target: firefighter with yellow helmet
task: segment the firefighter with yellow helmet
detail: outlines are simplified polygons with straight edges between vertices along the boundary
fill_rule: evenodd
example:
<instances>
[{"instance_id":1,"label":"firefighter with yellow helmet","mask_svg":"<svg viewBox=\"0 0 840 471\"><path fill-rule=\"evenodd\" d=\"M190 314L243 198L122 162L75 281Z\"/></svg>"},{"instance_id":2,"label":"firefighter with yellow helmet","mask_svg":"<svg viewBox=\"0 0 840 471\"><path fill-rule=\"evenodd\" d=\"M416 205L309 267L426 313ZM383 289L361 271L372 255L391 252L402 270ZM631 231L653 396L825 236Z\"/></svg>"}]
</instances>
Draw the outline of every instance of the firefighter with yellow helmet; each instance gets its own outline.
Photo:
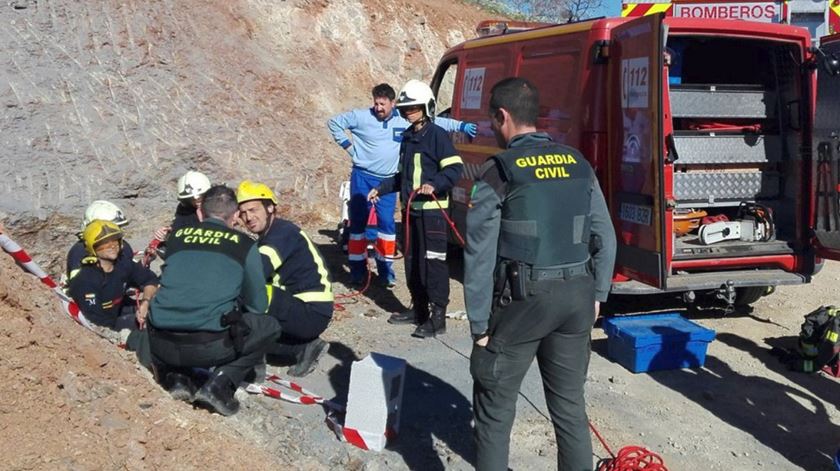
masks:
<instances>
[{"instance_id":1,"label":"firefighter with yellow helmet","mask_svg":"<svg viewBox=\"0 0 840 471\"><path fill-rule=\"evenodd\" d=\"M269 299L268 313L281 323L282 333L277 343L268 350L270 354L279 356L293 364L287 372L292 376L306 376L314 370L319 359L327 349L328 344L319 337L329 324L333 311L333 295L330 277L322 256L304 231L293 223L279 217L277 210L278 201L273 191L265 184L247 180L238 185L237 194L241 219L250 232L258 235L259 250L262 258Z\"/></svg>"},{"instance_id":2,"label":"firefighter with yellow helmet","mask_svg":"<svg viewBox=\"0 0 840 471\"><path fill-rule=\"evenodd\" d=\"M82 261L81 267L68 284L69 295L74 299L87 319L95 324L115 330L143 328L149 308L149 303L157 291L158 277L147 268L130 259L124 260L126 256L123 250L124 233L116 223L106 220L94 219L86 225L82 234L82 239L87 255ZM135 311L131 310L132 302L125 294L127 287L135 287L142 291Z\"/></svg>"},{"instance_id":3,"label":"firefighter with yellow helmet","mask_svg":"<svg viewBox=\"0 0 840 471\"><path fill-rule=\"evenodd\" d=\"M78 240L70 249L67 256L67 269L66 274L68 280L73 278L78 272L81 267L83 259L89 256L84 243L82 235L86 227L94 220L104 220L112 222L121 228L128 224L129 220L121 209L115 204L109 201L103 200L95 200L85 210L83 221L81 226L81 230L78 234ZM120 263L126 263L131 261L133 257L133 248L124 240L122 246L123 255L120 258Z\"/></svg>"}]
</instances>

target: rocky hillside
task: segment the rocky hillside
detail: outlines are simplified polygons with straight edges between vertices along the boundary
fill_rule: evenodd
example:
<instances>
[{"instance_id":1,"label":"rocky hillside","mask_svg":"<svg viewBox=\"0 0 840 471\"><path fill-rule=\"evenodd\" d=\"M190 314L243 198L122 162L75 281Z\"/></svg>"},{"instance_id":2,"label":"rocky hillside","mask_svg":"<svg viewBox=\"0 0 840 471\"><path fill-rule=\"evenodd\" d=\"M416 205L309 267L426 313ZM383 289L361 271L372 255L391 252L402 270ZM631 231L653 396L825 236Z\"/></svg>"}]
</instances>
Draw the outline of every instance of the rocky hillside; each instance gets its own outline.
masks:
<instances>
[{"instance_id":1,"label":"rocky hillside","mask_svg":"<svg viewBox=\"0 0 840 471\"><path fill-rule=\"evenodd\" d=\"M439 56L446 48L473 36L475 24L489 15L465 3L422 0L408 4L394 0L330 0L134 1L15 0L0 7L0 104L3 108L0 163L0 218L41 263L56 270L79 225L84 207L95 198L117 201L133 220L128 236L140 248L148 241L152 229L168 220L175 205L175 180L190 167L207 173L213 181L234 184L244 178L258 178L272 185L282 197L283 210L294 219L333 225L338 215L337 188L348 172L348 160L325 131L326 118L350 107L368 106L370 86L385 80L398 89L408 78L430 79Z\"/></svg>"}]
</instances>

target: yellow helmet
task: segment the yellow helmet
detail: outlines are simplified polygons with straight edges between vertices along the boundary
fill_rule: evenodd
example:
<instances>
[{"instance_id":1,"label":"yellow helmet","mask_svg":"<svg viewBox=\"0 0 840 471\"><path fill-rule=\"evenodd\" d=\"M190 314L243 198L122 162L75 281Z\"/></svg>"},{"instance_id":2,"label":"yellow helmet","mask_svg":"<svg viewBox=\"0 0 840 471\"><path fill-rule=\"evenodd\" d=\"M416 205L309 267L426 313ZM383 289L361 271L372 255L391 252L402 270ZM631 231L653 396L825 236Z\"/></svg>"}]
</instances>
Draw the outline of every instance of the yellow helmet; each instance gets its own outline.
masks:
<instances>
[{"instance_id":1,"label":"yellow helmet","mask_svg":"<svg viewBox=\"0 0 840 471\"><path fill-rule=\"evenodd\" d=\"M116 239L121 241L124 236L122 229L116 224L110 221L96 219L90 222L85 228L83 234L83 239L85 247L89 255L95 255L95 247L101 243Z\"/></svg>"},{"instance_id":2,"label":"yellow helmet","mask_svg":"<svg viewBox=\"0 0 840 471\"><path fill-rule=\"evenodd\" d=\"M273 204L277 205L278 201L272 190L266 185L262 183L245 180L240 183L236 191L237 203L241 204L248 201L257 200L270 200Z\"/></svg>"}]
</instances>

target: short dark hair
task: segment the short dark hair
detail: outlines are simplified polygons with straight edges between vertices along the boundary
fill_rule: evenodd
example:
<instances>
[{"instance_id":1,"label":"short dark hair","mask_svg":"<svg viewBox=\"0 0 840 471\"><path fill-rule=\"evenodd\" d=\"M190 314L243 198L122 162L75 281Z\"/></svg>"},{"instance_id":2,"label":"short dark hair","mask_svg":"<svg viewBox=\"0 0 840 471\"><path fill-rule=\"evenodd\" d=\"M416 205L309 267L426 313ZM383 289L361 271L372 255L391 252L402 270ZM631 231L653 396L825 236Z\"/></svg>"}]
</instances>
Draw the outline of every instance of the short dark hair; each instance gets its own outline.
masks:
<instances>
[{"instance_id":1,"label":"short dark hair","mask_svg":"<svg viewBox=\"0 0 840 471\"><path fill-rule=\"evenodd\" d=\"M372 88L372 96L374 99L383 97L387 98L391 101L395 101L396 95L395 91L388 83L381 83Z\"/></svg>"},{"instance_id":2,"label":"short dark hair","mask_svg":"<svg viewBox=\"0 0 840 471\"><path fill-rule=\"evenodd\" d=\"M535 86L529 81L520 77L510 77L501 80L494 85L491 90L490 105L490 112L494 113L502 108L506 109L510 114L514 122L524 125L536 125L539 112L539 93Z\"/></svg>"},{"instance_id":3,"label":"short dark hair","mask_svg":"<svg viewBox=\"0 0 840 471\"><path fill-rule=\"evenodd\" d=\"M221 219L226 221L239 210L235 191L224 185L214 185L204 194L201 209L206 217L212 217Z\"/></svg>"}]
</instances>

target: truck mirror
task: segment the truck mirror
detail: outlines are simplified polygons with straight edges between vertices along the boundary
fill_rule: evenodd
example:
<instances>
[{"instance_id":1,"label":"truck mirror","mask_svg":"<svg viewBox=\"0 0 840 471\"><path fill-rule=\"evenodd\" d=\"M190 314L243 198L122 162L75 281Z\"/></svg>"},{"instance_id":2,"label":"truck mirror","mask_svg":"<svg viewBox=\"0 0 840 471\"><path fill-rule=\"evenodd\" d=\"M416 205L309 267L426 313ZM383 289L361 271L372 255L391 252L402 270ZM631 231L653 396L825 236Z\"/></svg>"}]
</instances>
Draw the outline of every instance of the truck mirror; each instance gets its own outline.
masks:
<instances>
[{"instance_id":1,"label":"truck mirror","mask_svg":"<svg viewBox=\"0 0 840 471\"><path fill-rule=\"evenodd\" d=\"M827 54L820 48L817 49L820 55L820 63L825 71L828 75L833 76L840 74L840 61L834 53Z\"/></svg>"}]
</instances>

